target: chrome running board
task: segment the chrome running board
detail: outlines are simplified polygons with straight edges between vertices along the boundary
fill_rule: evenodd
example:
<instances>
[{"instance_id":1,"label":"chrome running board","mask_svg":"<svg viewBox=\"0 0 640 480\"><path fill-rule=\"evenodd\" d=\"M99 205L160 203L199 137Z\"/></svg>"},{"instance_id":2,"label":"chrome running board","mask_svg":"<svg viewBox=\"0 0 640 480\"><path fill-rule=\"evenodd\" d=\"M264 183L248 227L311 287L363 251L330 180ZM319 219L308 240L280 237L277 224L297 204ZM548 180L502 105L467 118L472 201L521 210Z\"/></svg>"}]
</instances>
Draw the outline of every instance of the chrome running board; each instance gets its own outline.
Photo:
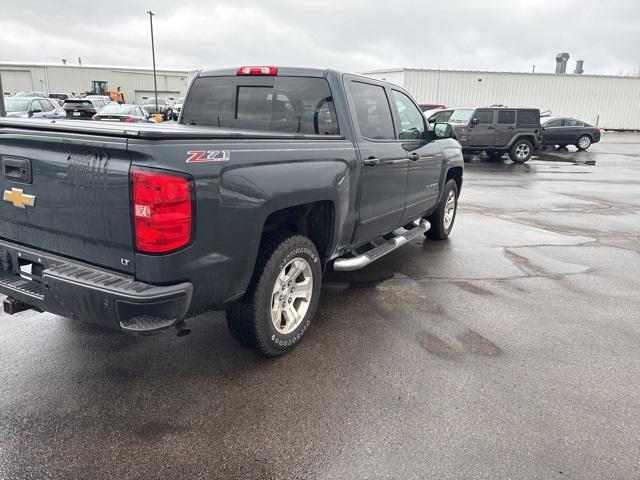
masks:
<instances>
[{"instance_id":1,"label":"chrome running board","mask_svg":"<svg viewBox=\"0 0 640 480\"><path fill-rule=\"evenodd\" d=\"M334 270L339 271L350 271L360 269L366 266L400 247L420 235L425 233L431 228L431 224L427 220L421 219L417 221L416 226L410 229L399 228L393 232L396 236L377 246L363 254L354 257L340 258L336 259L333 266Z\"/></svg>"}]
</instances>

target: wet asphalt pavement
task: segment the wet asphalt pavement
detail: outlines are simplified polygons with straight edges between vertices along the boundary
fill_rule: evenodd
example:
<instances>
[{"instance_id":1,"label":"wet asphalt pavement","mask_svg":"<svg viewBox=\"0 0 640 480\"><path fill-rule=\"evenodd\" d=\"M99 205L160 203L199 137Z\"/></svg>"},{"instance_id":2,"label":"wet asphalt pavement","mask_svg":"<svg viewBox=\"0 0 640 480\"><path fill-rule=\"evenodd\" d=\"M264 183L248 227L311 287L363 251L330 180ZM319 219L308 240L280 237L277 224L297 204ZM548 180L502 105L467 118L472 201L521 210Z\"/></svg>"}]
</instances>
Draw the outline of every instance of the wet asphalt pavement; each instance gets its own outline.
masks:
<instances>
[{"instance_id":1,"label":"wet asphalt pavement","mask_svg":"<svg viewBox=\"0 0 640 480\"><path fill-rule=\"evenodd\" d=\"M130 337L48 314L24 312L15 316L0 315L0 479L158 479L163 478L436 479L631 479L640 477L640 137L612 135L586 153L551 153L524 165L471 159L467 164L460 208L451 240L439 243L415 241L359 272L328 274L317 316L301 345L287 356L267 361L238 346L229 335L223 313L205 314L190 322L194 333L182 339L169 332L150 337Z\"/></svg>"}]
</instances>

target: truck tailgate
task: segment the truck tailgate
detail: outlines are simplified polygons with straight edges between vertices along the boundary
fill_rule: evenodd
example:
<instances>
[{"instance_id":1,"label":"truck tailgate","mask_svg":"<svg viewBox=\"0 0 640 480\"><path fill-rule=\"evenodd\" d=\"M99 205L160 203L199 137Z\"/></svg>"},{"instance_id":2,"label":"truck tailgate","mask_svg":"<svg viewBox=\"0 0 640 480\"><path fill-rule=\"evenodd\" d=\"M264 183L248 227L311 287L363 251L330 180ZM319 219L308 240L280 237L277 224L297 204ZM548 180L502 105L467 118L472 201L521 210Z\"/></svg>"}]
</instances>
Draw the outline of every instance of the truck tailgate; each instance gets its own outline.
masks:
<instances>
[{"instance_id":1,"label":"truck tailgate","mask_svg":"<svg viewBox=\"0 0 640 480\"><path fill-rule=\"evenodd\" d=\"M129 176L130 162L125 138L19 129L3 129L0 133L0 191L4 195L0 205L0 238L53 253L128 273L135 271L130 210Z\"/></svg>"}]
</instances>

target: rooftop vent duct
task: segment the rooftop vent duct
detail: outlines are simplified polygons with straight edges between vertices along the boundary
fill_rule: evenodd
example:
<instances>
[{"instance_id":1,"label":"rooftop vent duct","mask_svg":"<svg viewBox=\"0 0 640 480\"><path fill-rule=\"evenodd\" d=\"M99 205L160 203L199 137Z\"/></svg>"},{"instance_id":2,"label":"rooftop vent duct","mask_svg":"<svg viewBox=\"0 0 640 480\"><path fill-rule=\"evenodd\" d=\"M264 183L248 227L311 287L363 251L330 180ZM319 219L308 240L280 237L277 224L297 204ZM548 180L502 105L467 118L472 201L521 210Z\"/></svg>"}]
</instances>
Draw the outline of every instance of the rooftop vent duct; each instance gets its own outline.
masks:
<instances>
[{"instance_id":1,"label":"rooftop vent duct","mask_svg":"<svg viewBox=\"0 0 640 480\"><path fill-rule=\"evenodd\" d=\"M558 74L566 74L567 64L570 57L569 53L565 52L561 53L556 54L556 69L555 73Z\"/></svg>"},{"instance_id":2,"label":"rooftop vent duct","mask_svg":"<svg viewBox=\"0 0 640 480\"><path fill-rule=\"evenodd\" d=\"M584 60L580 59L576 61L576 67L573 73L579 75L583 74L584 72L583 68Z\"/></svg>"}]
</instances>

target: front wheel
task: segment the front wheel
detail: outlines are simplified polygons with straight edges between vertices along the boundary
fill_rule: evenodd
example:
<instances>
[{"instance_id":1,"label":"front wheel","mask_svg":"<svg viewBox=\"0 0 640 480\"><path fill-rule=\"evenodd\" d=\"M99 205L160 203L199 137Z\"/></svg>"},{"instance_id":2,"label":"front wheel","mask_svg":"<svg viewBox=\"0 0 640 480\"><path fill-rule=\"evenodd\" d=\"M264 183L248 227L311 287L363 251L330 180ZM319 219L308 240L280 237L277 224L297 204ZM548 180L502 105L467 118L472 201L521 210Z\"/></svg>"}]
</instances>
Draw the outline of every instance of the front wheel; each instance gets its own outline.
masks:
<instances>
[{"instance_id":1,"label":"front wheel","mask_svg":"<svg viewBox=\"0 0 640 480\"><path fill-rule=\"evenodd\" d=\"M442 240L448 238L454 223L457 210L458 192L457 184L454 179L449 179L445 185L439 205L427 220L431 223L431 228L424 234L429 238L438 240Z\"/></svg>"},{"instance_id":2,"label":"front wheel","mask_svg":"<svg viewBox=\"0 0 640 480\"><path fill-rule=\"evenodd\" d=\"M576 145L577 149L582 151L587 150L590 146L592 142L591 137L588 135L583 135L578 138Z\"/></svg>"},{"instance_id":3,"label":"front wheel","mask_svg":"<svg viewBox=\"0 0 640 480\"><path fill-rule=\"evenodd\" d=\"M533 153L533 147L531 143L527 140L517 140L513 145L510 150L509 155L510 159L515 163L524 163L528 161L531 157Z\"/></svg>"},{"instance_id":4,"label":"front wheel","mask_svg":"<svg viewBox=\"0 0 640 480\"><path fill-rule=\"evenodd\" d=\"M315 246L308 238L300 235L279 234L264 242L261 248L252 280L243 299L230 306L226 312L228 326L233 336L242 344L267 357L274 357L285 353L297 345L310 324L315 314L320 294L321 280L321 268L319 256Z\"/></svg>"}]
</instances>

